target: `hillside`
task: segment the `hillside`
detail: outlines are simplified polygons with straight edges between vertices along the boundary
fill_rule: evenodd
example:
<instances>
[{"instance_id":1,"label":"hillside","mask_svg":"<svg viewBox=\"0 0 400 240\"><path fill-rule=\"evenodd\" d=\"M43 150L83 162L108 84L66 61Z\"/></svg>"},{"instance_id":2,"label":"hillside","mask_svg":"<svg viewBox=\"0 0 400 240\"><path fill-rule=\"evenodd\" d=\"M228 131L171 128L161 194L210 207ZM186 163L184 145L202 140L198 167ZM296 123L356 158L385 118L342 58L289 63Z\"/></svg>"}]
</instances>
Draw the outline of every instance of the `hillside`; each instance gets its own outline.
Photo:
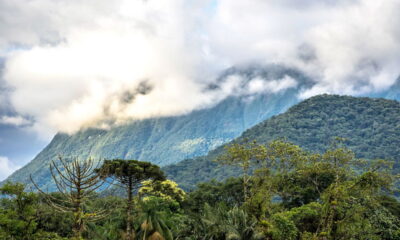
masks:
<instances>
[{"instance_id":1,"label":"hillside","mask_svg":"<svg viewBox=\"0 0 400 240\"><path fill-rule=\"evenodd\" d=\"M355 152L357 157L370 159L379 158L394 160L398 163L400 162L400 102L391 100L331 95L320 95L306 100L290 108L287 112L273 117L249 129L234 141L240 142L246 138L256 140L260 143L265 143L278 138L283 138L306 149L321 152L327 149L332 139L337 136L347 139L346 145ZM212 161L223 149L223 145L205 156L187 160L164 168L168 175L186 189L193 187L198 182L208 181L213 178L220 180L238 173L234 169L226 167L219 167Z\"/></svg>"},{"instance_id":2,"label":"hillside","mask_svg":"<svg viewBox=\"0 0 400 240\"><path fill-rule=\"evenodd\" d=\"M184 159L204 155L214 148L239 136L243 131L272 116L282 112L299 101L297 97L299 92L309 81L306 77L296 70L278 66L260 67L254 66L245 68L230 68L219 77L218 82L222 82L231 76L239 76L245 79L244 85L255 78L260 78L266 81L279 79L289 76L298 82L297 88L290 88L283 91L265 93L248 96L239 95L230 97L215 106L195 111L185 115L172 117L156 118L133 122L126 125L115 127L109 130L93 129L84 130L70 136L62 133L57 134L48 146L42 151L28 164L10 176L7 180L17 182L30 183L29 174L41 185L50 187L49 162L57 158L57 156L86 158L90 156L96 159L135 159L149 161L162 166L178 162ZM209 88L219 88L218 84Z\"/></svg>"}]
</instances>

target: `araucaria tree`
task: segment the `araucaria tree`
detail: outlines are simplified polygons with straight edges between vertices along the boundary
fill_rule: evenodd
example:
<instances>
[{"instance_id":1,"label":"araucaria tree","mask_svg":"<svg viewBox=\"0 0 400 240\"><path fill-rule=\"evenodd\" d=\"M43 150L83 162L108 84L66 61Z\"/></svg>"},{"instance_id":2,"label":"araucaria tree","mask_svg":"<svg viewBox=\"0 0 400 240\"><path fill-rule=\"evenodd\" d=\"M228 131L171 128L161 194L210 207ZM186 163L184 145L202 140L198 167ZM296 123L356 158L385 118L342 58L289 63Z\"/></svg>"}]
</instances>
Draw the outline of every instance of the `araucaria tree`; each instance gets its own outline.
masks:
<instances>
[{"instance_id":1,"label":"araucaria tree","mask_svg":"<svg viewBox=\"0 0 400 240\"><path fill-rule=\"evenodd\" d=\"M105 160L101 168L97 170L104 178L109 178L113 179L113 184L125 189L127 194L127 204L126 235L126 239L132 240L134 236L133 234L132 221L133 200L134 192L137 191L143 181L148 180L153 180L162 181L166 179L163 173L157 165L154 165L148 162L144 162L135 160Z\"/></svg>"},{"instance_id":2,"label":"araucaria tree","mask_svg":"<svg viewBox=\"0 0 400 240\"><path fill-rule=\"evenodd\" d=\"M85 211L84 205L93 193L104 184L103 179L95 171L97 165L95 165L93 159L89 159L81 161L76 158L69 162L60 157L57 163L53 161L50 165L50 170L52 177L59 192L62 194L63 198L56 198L51 195L44 192L40 188L33 180L31 176L31 180L37 189L46 196L46 200L52 207L61 212L69 212L73 214L73 231L74 239L82 239L82 234L85 228L85 224L88 222L93 222L102 219L107 214L105 209L95 212L89 212Z\"/></svg>"}]
</instances>

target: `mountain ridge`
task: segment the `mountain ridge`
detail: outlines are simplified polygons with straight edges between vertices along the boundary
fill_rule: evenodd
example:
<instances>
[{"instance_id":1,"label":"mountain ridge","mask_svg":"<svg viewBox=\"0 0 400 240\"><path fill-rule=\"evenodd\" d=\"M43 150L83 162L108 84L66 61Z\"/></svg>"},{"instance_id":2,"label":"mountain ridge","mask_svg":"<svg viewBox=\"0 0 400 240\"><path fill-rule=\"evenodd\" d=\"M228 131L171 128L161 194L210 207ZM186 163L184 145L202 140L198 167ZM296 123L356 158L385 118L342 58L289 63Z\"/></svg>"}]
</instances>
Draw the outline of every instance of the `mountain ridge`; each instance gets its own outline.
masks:
<instances>
[{"instance_id":1,"label":"mountain ridge","mask_svg":"<svg viewBox=\"0 0 400 240\"><path fill-rule=\"evenodd\" d=\"M370 159L377 158L382 158L395 161L395 167L400 169L400 122L400 102L395 100L389 100L381 98L353 97L349 96L329 95L324 94L312 97L301 102L289 108L286 112L272 117L243 132L241 136L231 142L242 142L246 139L255 140L260 143L264 143L281 138L294 143L307 150L321 152L325 151L329 146L334 137L343 137L347 139L346 145L355 152L357 157ZM231 143L226 143L204 156L185 160L173 165L165 166L163 169L170 178L175 181L186 190L193 188L195 184L213 179L222 180L230 176L236 176L241 173L237 168L218 166L213 160L222 152L224 147Z\"/></svg>"},{"instance_id":2,"label":"mountain ridge","mask_svg":"<svg viewBox=\"0 0 400 240\"><path fill-rule=\"evenodd\" d=\"M231 96L217 104L213 107L194 111L189 114L179 116L148 119L133 122L129 124L115 127L110 130L88 129L70 136L66 134L59 133L53 139L31 162L11 175L7 180L17 182L29 183L29 173L40 186L51 187L48 165L50 161L56 159L58 155L83 158L92 157L96 159L109 159L116 158L145 160L162 166L190 158L203 155L214 148L239 136L243 131L259 122L283 111L299 101L297 97L303 86L310 84L310 80L299 71L279 66L271 66L266 68L255 67L247 69L232 68L222 74L218 81L225 81L231 76L239 76L245 79L244 84L257 77L262 78L267 81L281 79L287 76L297 80L297 87L273 93L267 93L255 94L251 96Z\"/></svg>"},{"instance_id":3,"label":"mountain ridge","mask_svg":"<svg viewBox=\"0 0 400 240\"><path fill-rule=\"evenodd\" d=\"M95 129L86 129L70 136L62 133L56 134L53 139L33 160L13 174L3 182L8 181L20 182L30 184L29 175L33 174L34 180L44 187L51 186L48 168L49 163L60 155L67 158L72 157L86 158L91 157L98 160L118 158L123 159L136 159L150 162L163 166L179 162L185 159L190 159L205 155L211 150L238 137L246 130L274 115L281 113L300 101L298 97L302 91L311 87L315 84L311 79L298 70L279 65L262 66L258 65L240 67L232 67L223 72L216 81L217 85L210 86L211 90L217 88L225 81L228 81L231 76L238 76L243 79L238 91L244 88L254 79L262 79L266 81L274 81L289 77L296 81L296 86L278 91L272 90L250 95L237 95L231 96L211 107L193 111L187 114L178 116L146 119L115 127L109 130ZM400 99L400 79L390 90L382 92L369 94L374 97L382 97Z\"/></svg>"}]
</instances>

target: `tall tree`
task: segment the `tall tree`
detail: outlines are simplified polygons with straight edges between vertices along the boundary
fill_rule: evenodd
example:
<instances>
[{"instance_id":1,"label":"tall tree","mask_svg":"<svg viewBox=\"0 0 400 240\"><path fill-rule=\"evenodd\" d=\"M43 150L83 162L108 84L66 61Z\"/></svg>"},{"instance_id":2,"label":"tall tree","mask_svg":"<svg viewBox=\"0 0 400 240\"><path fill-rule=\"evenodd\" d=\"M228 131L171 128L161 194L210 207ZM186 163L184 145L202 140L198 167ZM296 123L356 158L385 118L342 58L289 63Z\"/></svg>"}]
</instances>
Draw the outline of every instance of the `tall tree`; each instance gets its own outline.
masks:
<instances>
[{"instance_id":1,"label":"tall tree","mask_svg":"<svg viewBox=\"0 0 400 240\"><path fill-rule=\"evenodd\" d=\"M258 163L266 158L266 150L265 146L259 144L255 141L251 141L245 140L245 142L241 144L239 143L234 143L226 147L224 153L215 159L216 162L220 164L225 165L237 166L241 168L243 176L243 185L244 201L246 201L249 196L248 190L248 186L250 181L251 170L251 166Z\"/></svg>"},{"instance_id":2,"label":"tall tree","mask_svg":"<svg viewBox=\"0 0 400 240\"><path fill-rule=\"evenodd\" d=\"M57 188L63 197L61 198L55 198L53 195L43 192L37 184L31 179L35 187L46 196L46 200L52 207L61 212L69 212L73 214L73 231L74 239L82 239L82 234L84 230L86 222L93 222L102 219L106 214L106 210L102 210L90 213L85 211L84 205L91 195L104 184L104 180L94 171L97 167L92 159L89 159L82 161L76 158L69 162L60 157L58 163L53 161L50 165L50 172Z\"/></svg>"},{"instance_id":3,"label":"tall tree","mask_svg":"<svg viewBox=\"0 0 400 240\"><path fill-rule=\"evenodd\" d=\"M146 180L155 180L164 181L165 177L163 173L157 165L152 164L148 162L144 162L136 160L105 160L102 166L97 171L105 178L109 178L113 179L113 184L118 186L124 188L127 194L127 214L126 225L127 223L126 232L126 238L129 240L133 239L132 217L133 201L134 192L138 190L142 182Z\"/></svg>"}]
</instances>

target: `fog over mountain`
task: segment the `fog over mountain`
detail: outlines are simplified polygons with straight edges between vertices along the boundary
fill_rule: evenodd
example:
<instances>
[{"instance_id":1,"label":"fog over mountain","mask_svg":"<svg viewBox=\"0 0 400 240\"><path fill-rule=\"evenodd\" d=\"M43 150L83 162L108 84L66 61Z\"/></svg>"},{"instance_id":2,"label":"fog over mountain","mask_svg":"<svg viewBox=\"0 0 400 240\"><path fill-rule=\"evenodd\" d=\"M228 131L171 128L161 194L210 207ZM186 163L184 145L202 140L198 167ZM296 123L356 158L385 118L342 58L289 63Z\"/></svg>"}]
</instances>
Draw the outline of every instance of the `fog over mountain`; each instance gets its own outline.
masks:
<instances>
[{"instance_id":1,"label":"fog over mountain","mask_svg":"<svg viewBox=\"0 0 400 240\"><path fill-rule=\"evenodd\" d=\"M106 0L0 0L0 54L3 64L0 83L0 108L5 110L0 110L0 126L16 129L30 136L33 142L48 141L57 132L72 134L89 127L99 128L105 130L137 120L184 115L194 111L213 107L232 96L256 96L261 93L274 93L298 87L299 83L294 79L286 76L276 79L255 78L243 89L243 77L232 76L221 82L218 76L232 66L264 65L277 64L296 69L311 79L312 83L297 93L298 100L322 93L331 93L355 95L378 95L389 90L396 84L400 71L400 23L398 19L400 11L400 2L396 0L375 1L371 0L234 0L196 0L192 1L176 0L161 1L123 0L110 1ZM2 150L0 166L10 163L19 166L19 160L4 161L9 154ZM5 136L5 130L1 130L1 139Z\"/></svg>"}]
</instances>

